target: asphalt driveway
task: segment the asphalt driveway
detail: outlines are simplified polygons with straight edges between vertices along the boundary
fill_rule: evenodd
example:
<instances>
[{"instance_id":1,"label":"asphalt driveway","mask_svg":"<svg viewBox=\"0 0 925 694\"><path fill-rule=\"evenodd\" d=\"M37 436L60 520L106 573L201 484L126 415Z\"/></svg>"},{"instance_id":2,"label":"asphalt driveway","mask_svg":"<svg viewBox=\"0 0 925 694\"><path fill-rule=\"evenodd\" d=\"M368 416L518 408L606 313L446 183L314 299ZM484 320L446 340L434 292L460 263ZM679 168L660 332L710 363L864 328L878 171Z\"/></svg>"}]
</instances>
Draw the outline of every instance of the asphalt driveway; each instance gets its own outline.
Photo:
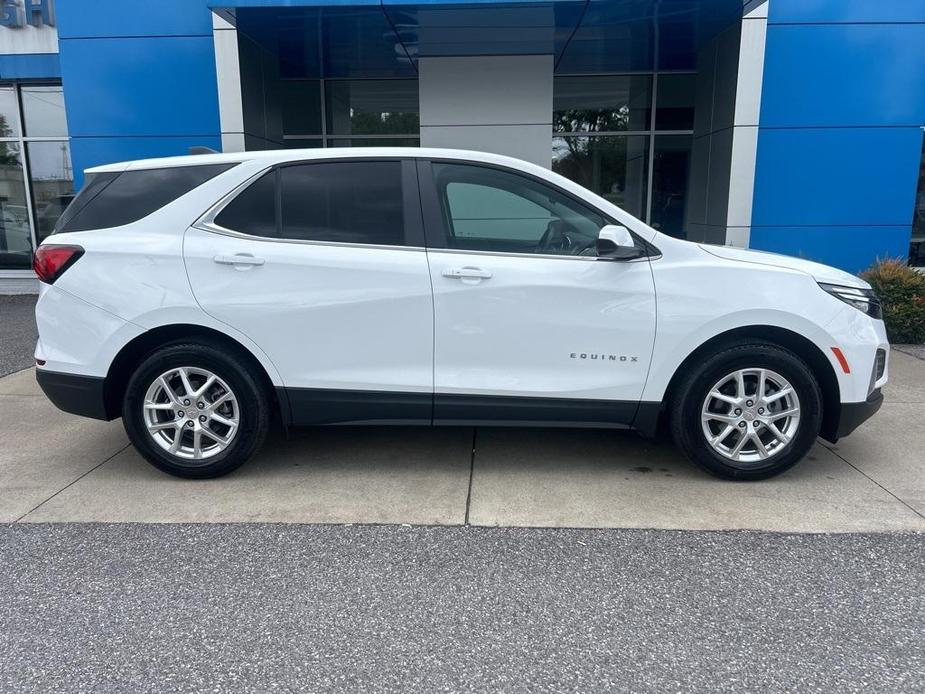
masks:
<instances>
[{"instance_id":1,"label":"asphalt driveway","mask_svg":"<svg viewBox=\"0 0 925 694\"><path fill-rule=\"evenodd\" d=\"M0 690L8 692L380 692L547 691L604 692L921 692L925 687L923 640L925 547L918 535L799 535L618 530L296 525L22 524L0 529L0 583L8 610L0 672Z\"/></svg>"},{"instance_id":2,"label":"asphalt driveway","mask_svg":"<svg viewBox=\"0 0 925 694\"><path fill-rule=\"evenodd\" d=\"M34 363L33 356L37 334L34 316L34 310L36 298L34 295L0 295L0 377L28 367Z\"/></svg>"}]
</instances>

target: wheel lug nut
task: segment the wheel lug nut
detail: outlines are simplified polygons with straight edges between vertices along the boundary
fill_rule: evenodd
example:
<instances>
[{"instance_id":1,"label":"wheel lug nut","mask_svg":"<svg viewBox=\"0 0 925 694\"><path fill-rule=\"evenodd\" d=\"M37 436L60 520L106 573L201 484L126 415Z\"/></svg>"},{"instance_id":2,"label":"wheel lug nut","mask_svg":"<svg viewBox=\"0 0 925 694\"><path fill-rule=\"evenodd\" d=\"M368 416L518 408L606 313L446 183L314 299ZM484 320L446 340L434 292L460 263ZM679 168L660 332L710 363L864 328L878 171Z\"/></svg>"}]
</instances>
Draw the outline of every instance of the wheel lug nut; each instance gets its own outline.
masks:
<instances>
[{"instance_id":1,"label":"wheel lug nut","mask_svg":"<svg viewBox=\"0 0 925 694\"><path fill-rule=\"evenodd\" d=\"M178 411L177 413L177 417L179 418L183 418L185 415L183 411Z\"/></svg>"},{"instance_id":2,"label":"wheel lug nut","mask_svg":"<svg viewBox=\"0 0 925 694\"><path fill-rule=\"evenodd\" d=\"M765 410L762 406L761 408L758 408L758 413L760 414L764 414Z\"/></svg>"},{"instance_id":3,"label":"wheel lug nut","mask_svg":"<svg viewBox=\"0 0 925 694\"><path fill-rule=\"evenodd\" d=\"M741 422L740 422L738 426L741 428L742 428L746 427L746 423L743 421Z\"/></svg>"},{"instance_id":4,"label":"wheel lug nut","mask_svg":"<svg viewBox=\"0 0 925 694\"><path fill-rule=\"evenodd\" d=\"M207 418L203 415L202 414L199 418L199 421L204 423L205 422Z\"/></svg>"},{"instance_id":5,"label":"wheel lug nut","mask_svg":"<svg viewBox=\"0 0 925 694\"><path fill-rule=\"evenodd\" d=\"M191 427L194 426L194 422L191 420L189 420L186 425L187 427Z\"/></svg>"},{"instance_id":6,"label":"wheel lug nut","mask_svg":"<svg viewBox=\"0 0 925 694\"><path fill-rule=\"evenodd\" d=\"M197 407L202 410L205 406L205 404L201 401L197 403Z\"/></svg>"},{"instance_id":7,"label":"wheel lug nut","mask_svg":"<svg viewBox=\"0 0 925 694\"><path fill-rule=\"evenodd\" d=\"M747 406L750 407L753 405L753 401L752 400L748 400L746 403Z\"/></svg>"},{"instance_id":8,"label":"wheel lug nut","mask_svg":"<svg viewBox=\"0 0 925 694\"><path fill-rule=\"evenodd\" d=\"M757 420L756 419L753 423L753 425L756 429L760 424L761 423Z\"/></svg>"},{"instance_id":9,"label":"wheel lug nut","mask_svg":"<svg viewBox=\"0 0 925 694\"><path fill-rule=\"evenodd\" d=\"M736 408L734 411L734 414L737 415L741 415L742 410L740 408Z\"/></svg>"}]
</instances>

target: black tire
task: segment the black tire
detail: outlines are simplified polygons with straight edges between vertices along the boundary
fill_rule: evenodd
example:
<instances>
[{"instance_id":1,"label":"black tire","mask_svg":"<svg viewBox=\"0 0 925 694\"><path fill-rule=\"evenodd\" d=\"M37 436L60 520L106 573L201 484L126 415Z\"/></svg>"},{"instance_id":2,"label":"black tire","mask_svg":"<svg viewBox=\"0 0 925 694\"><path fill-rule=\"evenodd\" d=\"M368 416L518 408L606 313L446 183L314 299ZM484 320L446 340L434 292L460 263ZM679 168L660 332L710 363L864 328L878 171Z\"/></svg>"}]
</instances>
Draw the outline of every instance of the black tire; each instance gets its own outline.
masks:
<instances>
[{"instance_id":1,"label":"black tire","mask_svg":"<svg viewBox=\"0 0 925 694\"><path fill-rule=\"evenodd\" d=\"M266 387L253 371L253 367L233 353L217 345L183 342L170 344L156 350L146 356L133 373L128 383L123 402L123 423L129 438L137 450L155 467L174 476L198 479L219 477L233 471L247 461L261 446L268 432L271 407ZM204 460L196 461L175 455L158 445L148 430L144 418L144 399L149 387L162 374L173 368L190 367L208 370L226 383L233 392L238 404L239 425L230 442L225 449Z\"/></svg>"},{"instance_id":2,"label":"black tire","mask_svg":"<svg viewBox=\"0 0 925 694\"><path fill-rule=\"evenodd\" d=\"M818 382L812 371L799 356L778 345L748 341L729 345L706 357L702 363L695 366L679 385L669 405L669 419L671 434L677 446L694 462L713 474L724 479L745 481L766 479L782 473L800 461L814 444L821 426L823 400ZM796 430L789 442L765 461L744 465L723 455L712 447L708 441L701 422L701 412L710 389L723 377L738 370L753 368L770 369L789 381L799 399L800 417Z\"/></svg>"}]
</instances>

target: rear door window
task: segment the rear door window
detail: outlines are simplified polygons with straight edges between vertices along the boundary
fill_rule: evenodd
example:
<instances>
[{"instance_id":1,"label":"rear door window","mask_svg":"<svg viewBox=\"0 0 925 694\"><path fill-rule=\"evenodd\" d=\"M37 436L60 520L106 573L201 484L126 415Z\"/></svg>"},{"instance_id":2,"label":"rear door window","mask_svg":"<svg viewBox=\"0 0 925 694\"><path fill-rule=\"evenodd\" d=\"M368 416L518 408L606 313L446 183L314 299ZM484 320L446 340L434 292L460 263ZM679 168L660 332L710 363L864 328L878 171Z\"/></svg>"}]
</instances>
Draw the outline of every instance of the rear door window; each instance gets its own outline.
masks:
<instances>
[{"instance_id":1,"label":"rear door window","mask_svg":"<svg viewBox=\"0 0 925 694\"><path fill-rule=\"evenodd\" d=\"M351 161L290 164L284 165L263 175L241 192L216 215L213 222L219 227L255 236L292 240L399 246L406 244L401 161Z\"/></svg>"},{"instance_id":2,"label":"rear door window","mask_svg":"<svg viewBox=\"0 0 925 694\"><path fill-rule=\"evenodd\" d=\"M362 244L401 245L405 243L401 161L355 161L341 162L310 163L286 166L280 168L280 191L281 233L283 238L291 239Z\"/></svg>"},{"instance_id":3,"label":"rear door window","mask_svg":"<svg viewBox=\"0 0 925 694\"><path fill-rule=\"evenodd\" d=\"M88 177L83 188L59 219L55 229L56 234L113 227L132 223L145 217L209 180L233 167L235 163L204 165L135 170L94 174Z\"/></svg>"}]
</instances>

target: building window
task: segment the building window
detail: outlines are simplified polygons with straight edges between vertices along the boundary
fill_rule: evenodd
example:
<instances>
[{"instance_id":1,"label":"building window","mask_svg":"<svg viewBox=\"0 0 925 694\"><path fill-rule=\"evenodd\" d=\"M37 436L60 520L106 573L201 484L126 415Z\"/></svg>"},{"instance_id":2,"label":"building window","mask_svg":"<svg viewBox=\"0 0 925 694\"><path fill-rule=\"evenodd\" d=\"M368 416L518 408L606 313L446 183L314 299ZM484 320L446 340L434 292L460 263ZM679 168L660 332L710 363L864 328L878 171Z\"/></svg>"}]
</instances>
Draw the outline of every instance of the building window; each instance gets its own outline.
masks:
<instances>
[{"instance_id":1,"label":"building window","mask_svg":"<svg viewBox=\"0 0 925 694\"><path fill-rule=\"evenodd\" d=\"M0 270L21 270L30 268L33 248L50 234L64 209L74 196L73 179L62 90L60 85L38 84L0 84Z\"/></svg>"},{"instance_id":2,"label":"building window","mask_svg":"<svg viewBox=\"0 0 925 694\"><path fill-rule=\"evenodd\" d=\"M925 144L923 144L922 154L913 223L909 257L909 265L916 267L925 267Z\"/></svg>"},{"instance_id":3,"label":"building window","mask_svg":"<svg viewBox=\"0 0 925 694\"><path fill-rule=\"evenodd\" d=\"M695 74L687 72L621 75L556 76L554 82L552 164L553 170L583 185L663 232L679 237L685 236L683 226L693 128Z\"/></svg>"},{"instance_id":4,"label":"building window","mask_svg":"<svg viewBox=\"0 0 925 694\"><path fill-rule=\"evenodd\" d=\"M280 80L284 141L288 148L318 147L419 146L419 109L418 82L414 79L298 80Z\"/></svg>"},{"instance_id":5,"label":"building window","mask_svg":"<svg viewBox=\"0 0 925 694\"><path fill-rule=\"evenodd\" d=\"M644 218L647 201L647 186L648 138L644 136L571 136L553 138L553 170L595 192L636 217Z\"/></svg>"}]
</instances>

